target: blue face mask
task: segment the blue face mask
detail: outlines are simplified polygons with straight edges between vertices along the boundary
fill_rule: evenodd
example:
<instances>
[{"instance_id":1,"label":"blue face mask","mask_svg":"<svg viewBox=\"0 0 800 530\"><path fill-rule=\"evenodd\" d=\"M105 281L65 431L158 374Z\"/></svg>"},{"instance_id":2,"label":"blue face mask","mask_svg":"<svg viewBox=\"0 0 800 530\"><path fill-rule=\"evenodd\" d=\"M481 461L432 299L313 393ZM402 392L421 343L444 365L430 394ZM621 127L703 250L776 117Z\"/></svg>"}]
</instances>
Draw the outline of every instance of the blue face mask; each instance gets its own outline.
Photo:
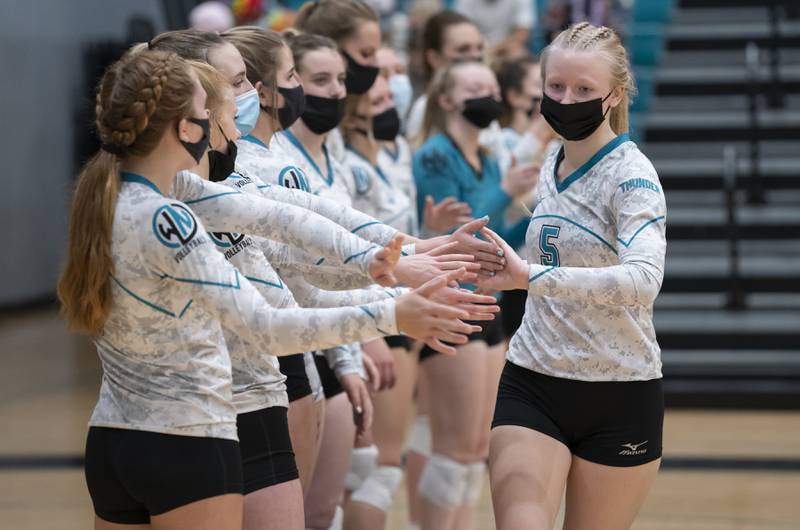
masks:
<instances>
[{"instance_id":1,"label":"blue face mask","mask_svg":"<svg viewBox=\"0 0 800 530\"><path fill-rule=\"evenodd\" d=\"M405 119L409 111L412 102L413 90L409 76L404 74L398 74L389 77L389 83L398 114L400 115L401 119Z\"/></svg>"},{"instance_id":2,"label":"blue face mask","mask_svg":"<svg viewBox=\"0 0 800 530\"><path fill-rule=\"evenodd\" d=\"M260 109L258 93L255 88L243 94L236 98L237 111L235 121L237 128L243 136L249 134L254 128L258 120Z\"/></svg>"}]
</instances>

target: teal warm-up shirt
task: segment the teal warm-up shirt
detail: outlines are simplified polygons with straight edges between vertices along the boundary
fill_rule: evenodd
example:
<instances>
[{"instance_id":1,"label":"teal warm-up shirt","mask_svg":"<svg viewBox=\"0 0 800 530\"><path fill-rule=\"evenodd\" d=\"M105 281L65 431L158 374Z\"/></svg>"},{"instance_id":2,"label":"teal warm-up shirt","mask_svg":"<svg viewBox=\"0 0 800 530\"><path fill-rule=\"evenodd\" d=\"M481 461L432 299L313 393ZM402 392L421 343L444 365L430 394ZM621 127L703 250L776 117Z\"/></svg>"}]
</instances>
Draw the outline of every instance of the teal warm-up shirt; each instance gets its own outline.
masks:
<instances>
[{"instance_id":1,"label":"teal warm-up shirt","mask_svg":"<svg viewBox=\"0 0 800 530\"><path fill-rule=\"evenodd\" d=\"M421 222L423 221L425 198L429 194L437 204L448 197L454 197L458 200L469 204L472 209L472 217L477 218L487 215L490 217L489 227L507 241L512 248L523 243L529 219L525 219L513 225L507 225L505 221L505 211L513 199L501 187L501 174L497 160L489 153L480 153L481 167L480 174L469 163L451 138L445 134L437 134L426 141L413 156L412 166L417 188L417 205Z\"/></svg>"}]
</instances>

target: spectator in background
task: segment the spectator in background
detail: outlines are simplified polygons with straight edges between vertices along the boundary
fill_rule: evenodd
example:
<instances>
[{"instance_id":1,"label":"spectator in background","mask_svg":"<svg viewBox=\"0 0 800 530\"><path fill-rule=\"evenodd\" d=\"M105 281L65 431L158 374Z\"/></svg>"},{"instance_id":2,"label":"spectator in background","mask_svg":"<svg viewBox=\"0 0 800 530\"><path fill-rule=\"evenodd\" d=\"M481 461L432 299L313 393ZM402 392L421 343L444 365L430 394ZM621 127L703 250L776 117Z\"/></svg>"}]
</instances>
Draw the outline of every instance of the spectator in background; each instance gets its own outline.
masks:
<instances>
[{"instance_id":1,"label":"spectator in background","mask_svg":"<svg viewBox=\"0 0 800 530\"><path fill-rule=\"evenodd\" d=\"M191 28L197 30L218 33L225 31L234 26L234 19L230 7L221 1L208 1L200 4L193 8L189 15L189 23Z\"/></svg>"},{"instance_id":2,"label":"spectator in background","mask_svg":"<svg viewBox=\"0 0 800 530\"><path fill-rule=\"evenodd\" d=\"M476 23L486 40L492 55L496 58L509 59L517 58L525 54L530 33L535 23L535 7L536 0L455 0L453 6L455 10L464 14Z\"/></svg>"}]
</instances>

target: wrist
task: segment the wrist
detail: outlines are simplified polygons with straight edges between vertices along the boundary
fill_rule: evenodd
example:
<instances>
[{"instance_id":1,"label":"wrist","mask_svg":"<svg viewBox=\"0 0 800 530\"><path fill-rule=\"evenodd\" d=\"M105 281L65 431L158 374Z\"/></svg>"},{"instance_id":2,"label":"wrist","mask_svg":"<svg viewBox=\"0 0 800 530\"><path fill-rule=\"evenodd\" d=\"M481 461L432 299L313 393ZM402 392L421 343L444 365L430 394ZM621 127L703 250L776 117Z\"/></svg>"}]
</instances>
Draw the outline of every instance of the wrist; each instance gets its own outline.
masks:
<instances>
[{"instance_id":1,"label":"wrist","mask_svg":"<svg viewBox=\"0 0 800 530\"><path fill-rule=\"evenodd\" d=\"M515 289L526 290L528 289L530 269L530 266L524 261L524 266L520 266L515 272L513 279L514 287Z\"/></svg>"}]
</instances>

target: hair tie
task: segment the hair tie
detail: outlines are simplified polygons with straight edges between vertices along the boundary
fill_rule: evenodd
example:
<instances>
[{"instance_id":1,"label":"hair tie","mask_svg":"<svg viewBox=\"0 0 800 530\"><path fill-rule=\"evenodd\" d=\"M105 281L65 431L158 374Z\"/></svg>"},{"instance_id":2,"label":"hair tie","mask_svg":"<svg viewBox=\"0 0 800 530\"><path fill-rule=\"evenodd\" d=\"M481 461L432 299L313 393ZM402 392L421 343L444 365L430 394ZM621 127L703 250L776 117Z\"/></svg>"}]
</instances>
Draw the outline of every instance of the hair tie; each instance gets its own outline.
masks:
<instances>
[{"instance_id":1,"label":"hair tie","mask_svg":"<svg viewBox=\"0 0 800 530\"><path fill-rule=\"evenodd\" d=\"M112 144L101 143L100 149L118 157L123 157L123 149L117 146L111 145Z\"/></svg>"}]
</instances>

